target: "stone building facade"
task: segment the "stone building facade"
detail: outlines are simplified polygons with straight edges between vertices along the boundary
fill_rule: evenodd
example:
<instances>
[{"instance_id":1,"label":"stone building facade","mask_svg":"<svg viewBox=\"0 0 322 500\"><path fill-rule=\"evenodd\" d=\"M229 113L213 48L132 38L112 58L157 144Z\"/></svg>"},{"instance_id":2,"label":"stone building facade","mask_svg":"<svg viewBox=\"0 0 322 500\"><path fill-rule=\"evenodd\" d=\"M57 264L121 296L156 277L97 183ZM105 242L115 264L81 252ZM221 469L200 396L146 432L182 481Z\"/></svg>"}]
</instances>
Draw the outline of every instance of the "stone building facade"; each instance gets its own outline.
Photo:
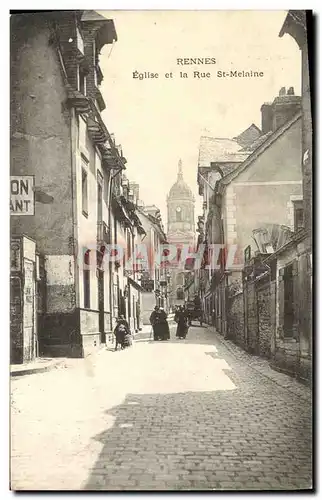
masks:
<instances>
[{"instance_id":1,"label":"stone building facade","mask_svg":"<svg viewBox=\"0 0 322 500\"><path fill-rule=\"evenodd\" d=\"M99 65L99 55L103 46L117 40L114 23L93 11L55 11L27 14L14 14L11 18L11 162L10 171L13 176L29 175L34 177L35 214L22 217L15 214L11 216L11 242L25 235L35 243L35 252L43 264L37 286L33 285L33 315L37 320L31 334L25 328L30 318L23 318L20 334L22 345L28 344L30 338L36 339L37 351L30 356L19 356L15 350L14 358L24 362L38 354L48 356L83 356L97 348L112 328L111 306L109 289L110 277L109 269L100 272L97 267L96 246L110 242L110 181L112 173L125 168L125 161L101 118L101 112L106 107L100 91L102 75ZM22 307L27 315L28 307L23 300ZM19 299L12 293L13 302Z\"/></svg>"}]
</instances>

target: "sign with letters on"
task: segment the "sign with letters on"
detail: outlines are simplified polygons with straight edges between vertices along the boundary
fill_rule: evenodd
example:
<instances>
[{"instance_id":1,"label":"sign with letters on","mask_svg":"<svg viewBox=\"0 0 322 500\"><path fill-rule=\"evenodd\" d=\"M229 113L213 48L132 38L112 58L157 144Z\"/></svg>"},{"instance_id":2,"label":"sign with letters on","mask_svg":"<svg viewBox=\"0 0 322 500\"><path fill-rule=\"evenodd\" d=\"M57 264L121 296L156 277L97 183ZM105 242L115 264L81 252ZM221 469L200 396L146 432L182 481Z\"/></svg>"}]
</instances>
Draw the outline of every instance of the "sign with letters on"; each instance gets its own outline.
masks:
<instances>
[{"instance_id":1,"label":"sign with letters on","mask_svg":"<svg viewBox=\"0 0 322 500\"><path fill-rule=\"evenodd\" d=\"M28 175L30 176L10 176L10 215L34 215L35 213L34 183L34 176Z\"/></svg>"}]
</instances>

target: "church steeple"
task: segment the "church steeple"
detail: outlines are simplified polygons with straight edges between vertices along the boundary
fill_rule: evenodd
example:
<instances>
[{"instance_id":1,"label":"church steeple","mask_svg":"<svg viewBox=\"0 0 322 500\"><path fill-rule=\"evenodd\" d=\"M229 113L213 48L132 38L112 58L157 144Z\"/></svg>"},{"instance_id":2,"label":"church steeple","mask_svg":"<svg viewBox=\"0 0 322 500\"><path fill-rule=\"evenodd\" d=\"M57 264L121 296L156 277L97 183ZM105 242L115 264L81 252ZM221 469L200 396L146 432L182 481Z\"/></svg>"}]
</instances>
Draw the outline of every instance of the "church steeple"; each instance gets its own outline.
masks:
<instances>
[{"instance_id":1,"label":"church steeple","mask_svg":"<svg viewBox=\"0 0 322 500\"><path fill-rule=\"evenodd\" d=\"M178 169L177 180L179 181L183 180L182 164L182 160L180 158L178 164Z\"/></svg>"}]
</instances>

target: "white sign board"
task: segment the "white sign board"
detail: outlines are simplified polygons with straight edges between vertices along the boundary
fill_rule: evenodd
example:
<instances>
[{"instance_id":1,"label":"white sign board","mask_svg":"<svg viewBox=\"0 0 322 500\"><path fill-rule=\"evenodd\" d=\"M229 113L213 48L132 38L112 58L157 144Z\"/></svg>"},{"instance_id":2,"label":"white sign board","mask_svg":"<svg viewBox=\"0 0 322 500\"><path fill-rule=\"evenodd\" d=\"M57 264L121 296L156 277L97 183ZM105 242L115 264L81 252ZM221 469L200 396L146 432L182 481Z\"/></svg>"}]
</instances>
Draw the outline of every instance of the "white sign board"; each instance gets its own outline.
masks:
<instances>
[{"instance_id":1,"label":"white sign board","mask_svg":"<svg viewBox=\"0 0 322 500\"><path fill-rule=\"evenodd\" d=\"M34 183L34 176L10 176L10 215L35 215Z\"/></svg>"}]
</instances>

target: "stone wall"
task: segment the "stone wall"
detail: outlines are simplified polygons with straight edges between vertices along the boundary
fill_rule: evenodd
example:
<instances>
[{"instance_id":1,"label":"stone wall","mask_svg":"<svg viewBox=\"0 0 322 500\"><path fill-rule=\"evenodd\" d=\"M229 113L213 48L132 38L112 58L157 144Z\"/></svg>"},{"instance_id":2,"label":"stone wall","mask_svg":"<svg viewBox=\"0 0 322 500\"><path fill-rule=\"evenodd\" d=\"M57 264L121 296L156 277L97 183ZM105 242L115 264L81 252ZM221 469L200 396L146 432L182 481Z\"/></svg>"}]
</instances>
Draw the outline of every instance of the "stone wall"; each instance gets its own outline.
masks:
<instances>
[{"instance_id":1,"label":"stone wall","mask_svg":"<svg viewBox=\"0 0 322 500\"><path fill-rule=\"evenodd\" d=\"M228 338L234 342L242 347L246 346L245 345L245 340L244 317L244 307L243 292L241 291L234 295L229 298L228 313Z\"/></svg>"},{"instance_id":2,"label":"stone wall","mask_svg":"<svg viewBox=\"0 0 322 500\"><path fill-rule=\"evenodd\" d=\"M254 282L248 282L245 288L246 300L245 318L246 320L246 339L245 346L246 350L252 354L258 354L258 315L257 304L256 287Z\"/></svg>"},{"instance_id":3,"label":"stone wall","mask_svg":"<svg viewBox=\"0 0 322 500\"><path fill-rule=\"evenodd\" d=\"M269 358L271 354L271 344L272 328L271 305L271 296L270 283L268 282L259 287L257 291L258 313L258 345L259 355L265 357Z\"/></svg>"}]
</instances>

